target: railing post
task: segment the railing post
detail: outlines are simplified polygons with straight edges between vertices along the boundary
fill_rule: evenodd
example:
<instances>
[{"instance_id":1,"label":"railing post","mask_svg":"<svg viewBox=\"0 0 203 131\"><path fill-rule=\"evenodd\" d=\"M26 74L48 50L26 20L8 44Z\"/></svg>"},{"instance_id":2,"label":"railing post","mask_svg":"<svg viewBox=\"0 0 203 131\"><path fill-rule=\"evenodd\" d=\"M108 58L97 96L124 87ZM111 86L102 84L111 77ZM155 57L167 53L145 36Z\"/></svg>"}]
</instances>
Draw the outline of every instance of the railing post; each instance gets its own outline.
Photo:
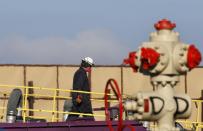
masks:
<instances>
[{"instance_id":1,"label":"railing post","mask_svg":"<svg viewBox=\"0 0 203 131\"><path fill-rule=\"evenodd\" d=\"M201 112L201 120L203 123L203 103L202 101L201 103L201 109L202 107ZM203 90L201 90L201 98L199 98L203 101ZM203 131L203 127L202 130Z\"/></svg>"},{"instance_id":2,"label":"railing post","mask_svg":"<svg viewBox=\"0 0 203 131\"><path fill-rule=\"evenodd\" d=\"M24 98L23 101L24 99L23 104L23 122L26 122L26 117L27 105L28 91L28 87L26 85L25 92L25 97L23 94Z\"/></svg>"},{"instance_id":3,"label":"railing post","mask_svg":"<svg viewBox=\"0 0 203 131\"><path fill-rule=\"evenodd\" d=\"M33 96L28 96L28 105L29 109L33 109L34 107L34 103L35 101ZM29 94L32 95L34 94L34 89L33 88L29 88L28 91ZM29 87L33 87L33 81L28 81L28 85ZM34 116L34 112L29 110L29 116Z\"/></svg>"},{"instance_id":4,"label":"railing post","mask_svg":"<svg viewBox=\"0 0 203 131\"><path fill-rule=\"evenodd\" d=\"M53 105L52 112L53 110L52 115L52 122L56 121L55 120L55 116L56 108L56 100L57 94L57 90L55 88L53 100Z\"/></svg>"}]
</instances>

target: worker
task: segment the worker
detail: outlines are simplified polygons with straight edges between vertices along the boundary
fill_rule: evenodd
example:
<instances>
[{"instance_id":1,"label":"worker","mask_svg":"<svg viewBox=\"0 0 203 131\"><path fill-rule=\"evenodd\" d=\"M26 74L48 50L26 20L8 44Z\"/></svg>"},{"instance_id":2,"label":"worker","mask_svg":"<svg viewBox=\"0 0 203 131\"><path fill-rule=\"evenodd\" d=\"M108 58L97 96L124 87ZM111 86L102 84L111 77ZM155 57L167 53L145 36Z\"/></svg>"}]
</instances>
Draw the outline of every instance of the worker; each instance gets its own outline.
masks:
<instances>
[{"instance_id":1,"label":"worker","mask_svg":"<svg viewBox=\"0 0 203 131\"><path fill-rule=\"evenodd\" d=\"M79 69L75 72L73 80L73 90L87 91L90 92L90 88L89 81L87 75L87 73L91 72L91 67L94 65L93 60L93 59L89 57L85 57L82 61ZM90 94L74 92L72 92L71 95L72 99L72 103L73 103L71 112L83 113L92 114L93 114L92 109L92 105L90 99ZM68 120L78 120L76 119L80 116L76 114L72 114L68 115ZM94 120L94 118L93 116L83 115L82 114L83 118L90 120Z\"/></svg>"}]
</instances>

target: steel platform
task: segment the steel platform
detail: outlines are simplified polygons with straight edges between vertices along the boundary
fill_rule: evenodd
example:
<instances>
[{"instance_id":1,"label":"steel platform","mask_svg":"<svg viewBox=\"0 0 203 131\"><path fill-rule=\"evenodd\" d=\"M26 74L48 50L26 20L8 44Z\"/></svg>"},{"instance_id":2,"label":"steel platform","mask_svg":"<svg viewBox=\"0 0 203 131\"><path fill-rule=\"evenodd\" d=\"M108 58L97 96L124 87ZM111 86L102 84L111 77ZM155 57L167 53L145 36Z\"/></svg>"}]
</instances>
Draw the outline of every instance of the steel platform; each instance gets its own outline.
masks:
<instances>
[{"instance_id":1,"label":"steel platform","mask_svg":"<svg viewBox=\"0 0 203 131\"><path fill-rule=\"evenodd\" d=\"M109 131L109 129L107 126L106 121L69 121L67 122L42 122L36 123L38 122L22 123L0 123L0 131ZM130 125L137 131L146 131L146 130L142 125L141 123L133 121L123 121L124 125ZM115 131L117 131L117 121L113 121L112 124ZM123 131L131 131L131 129L126 127Z\"/></svg>"}]
</instances>

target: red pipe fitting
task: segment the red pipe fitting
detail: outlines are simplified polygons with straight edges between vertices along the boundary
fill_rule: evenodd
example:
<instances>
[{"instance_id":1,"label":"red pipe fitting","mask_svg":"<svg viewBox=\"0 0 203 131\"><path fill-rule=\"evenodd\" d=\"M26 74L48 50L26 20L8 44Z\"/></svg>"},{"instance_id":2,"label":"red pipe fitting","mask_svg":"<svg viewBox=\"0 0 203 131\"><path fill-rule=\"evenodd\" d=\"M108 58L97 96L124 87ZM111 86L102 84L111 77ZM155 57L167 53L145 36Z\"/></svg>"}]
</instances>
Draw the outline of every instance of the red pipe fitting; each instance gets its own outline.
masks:
<instances>
[{"instance_id":1,"label":"red pipe fitting","mask_svg":"<svg viewBox=\"0 0 203 131\"><path fill-rule=\"evenodd\" d=\"M142 69L147 70L148 70L153 67L157 64L159 60L160 54L153 49L151 48L141 48L141 55Z\"/></svg>"},{"instance_id":2,"label":"red pipe fitting","mask_svg":"<svg viewBox=\"0 0 203 131\"><path fill-rule=\"evenodd\" d=\"M194 68L199 65L199 64L201 61L201 54L197 48L193 45L190 45L188 49L187 60L187 65L190 70Z\"/></svg>"},{"instance_id":3,"label":"red pipe fitting","mask_svg":"<svg viewBox=\"0 0 203 131\"><path fill-rule=\"evenodd\" d=\"M125 61L122 61L126 64L129 64L132 68L134 72L136 72L138 68L135 64L136 54L136 52L130 52L129 54L129 58L123 60Z\"/></svg>"},{"instance_id":4,"label":"red pipe fitting","mask_svg":"<svg viewBox=\"0 0 203 131\"><path fill-rule=\"evenodd\" d=\"M170 21L166 19L161 19L163 20L158 21L158 23L157 23L153 26L157 29L155 30L165 30L163 29L171 30L176 27L176 24L171 22L172 21Z\"/></svg>"}]
</instances>

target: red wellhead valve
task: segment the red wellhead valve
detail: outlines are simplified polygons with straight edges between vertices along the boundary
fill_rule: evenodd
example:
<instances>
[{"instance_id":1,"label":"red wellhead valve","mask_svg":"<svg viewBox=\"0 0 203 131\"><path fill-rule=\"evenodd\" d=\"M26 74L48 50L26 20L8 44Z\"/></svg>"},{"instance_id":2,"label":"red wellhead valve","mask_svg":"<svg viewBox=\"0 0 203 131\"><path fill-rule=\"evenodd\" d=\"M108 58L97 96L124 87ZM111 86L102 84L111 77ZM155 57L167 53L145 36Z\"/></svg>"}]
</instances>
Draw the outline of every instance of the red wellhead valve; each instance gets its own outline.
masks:
<instances>
[{"instance_id":1,"label":"red wellhead valve","mask_svg":"<svg viewBox=\"0 0 203 131\"><path fill-rule=\"evenodd\" d=\"M149 69L154 67L158 62L159 60L160 54L153 49L151 48L141 48L141 61L142 69L146 70L150 70Z\"/></svg>"},{"instance_id":2,"label":"red wellhead valve","mask_svg":"<svg viewBox=\"0 0 203 131\"><path fill-rule=\"evenodd\" d=\"M158 21L158 23L157 23L153 26L157 29L155 30L163 30L164 29L173 30L174 27L175 29L176 25L175 23L170 23L172 22L166 19L161 19L163 20Z\"/></svg>"},{"instance_id":3,"label":"red wellhead valve","mask_svg":"<svg viewBox=\"0 0 203 131\"><path fill-rule=\"evenodd\" d=\"M123 63L125 64L129 64L132 68L134 72L136 72L138 68L138 65L137 67L135 63L137 62L135 62L137 55L136 57L136 52L130 52L129 54L129 58L125 59L124 59Z\"/></svg>"},{"instance_id":4,"label":"red wellhead valve","mask_svg":"<svg viewBox=\"0 0 203 131\"><path fill-rule=\"evenodd\" d=\"M190 45L188 50L187 59L187 65L190 70L194 68L200 64L201 60L201 54L197 48L193 45Z\"/></svg>"}]
</instances>

